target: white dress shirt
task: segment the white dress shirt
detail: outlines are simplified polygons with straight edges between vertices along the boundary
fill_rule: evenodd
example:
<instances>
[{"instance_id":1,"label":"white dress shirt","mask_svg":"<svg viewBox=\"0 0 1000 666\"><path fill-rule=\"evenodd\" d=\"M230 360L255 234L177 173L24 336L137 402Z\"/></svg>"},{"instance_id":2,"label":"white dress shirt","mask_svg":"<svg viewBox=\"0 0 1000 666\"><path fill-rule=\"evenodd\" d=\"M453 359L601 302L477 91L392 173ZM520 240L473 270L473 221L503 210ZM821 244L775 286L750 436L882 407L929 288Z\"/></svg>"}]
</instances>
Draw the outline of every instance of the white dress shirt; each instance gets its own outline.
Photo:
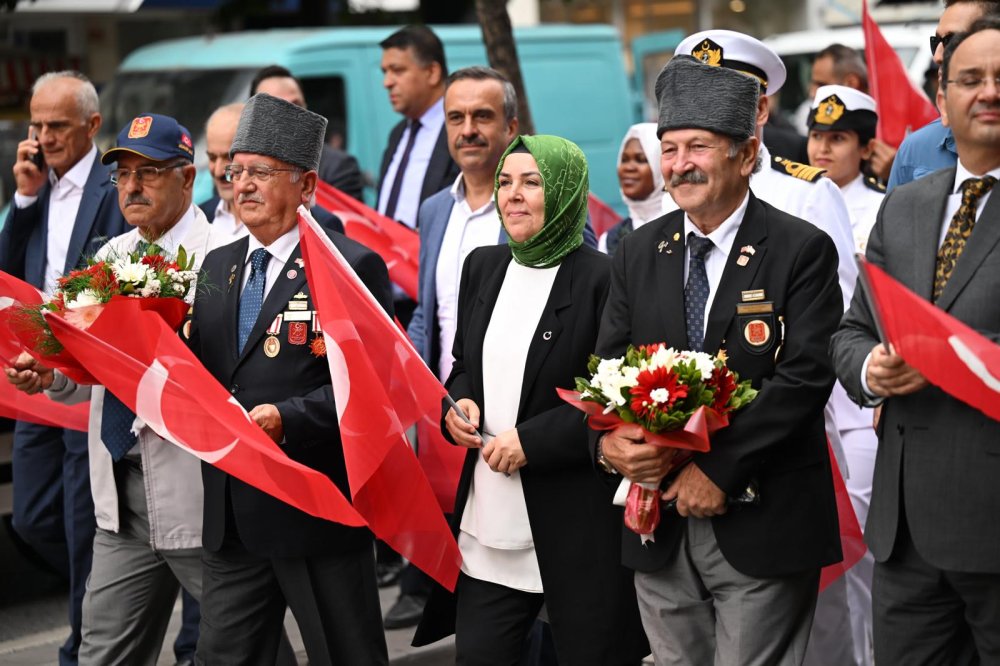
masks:
<instances>
[{"instance_id":1,"label":"white dress shirt","mask_svg":"<svg viewBox=\"0 0 1000 666\"><path fill-rule=\"evenodd\" d=\"M249 242L244 267L241 286L241 293L247 282L251 273L250 264L250 256L257 248L265 248L268 252L270 257L266 267L264 295L265 301L273 285L283 276L288 279L284 272L284 266L299 243L300 237L297 223L287 232L269 245L265 246L251 234L248 235Z\"/></svg>"},{"instance_id":2,"label":"white dress shirt","mask_svg":"<svg viewBox=\"0 0 1000 666\"><path fill-rule=\"evenodd\" d=\"M394 218L412 228L416 227L417 215L424 178L436 143L444 124L443 97L429 107L419 119L420 125L409 158L396 207ZM384 214L390 191L412 130L408 123L401 136L380 187L379 212Z\"/></svg>"},{"instance_id":3,"label":"white dress shirt","mask_svg":"<svg viewBox=\"0 0 1000 666\"><path fill-rule=\"evenodd\" d=\"M46 255L43 290L46 295L51 295L57 287L57 281L65 271L69 244L81 202L84 188L97 155L97 146L92 146L90 150L59 179L53 170L49 168L48 175L50 191L48 207ZM38 197L15 193L14 204L17 208L25 208L36 202Z\"/></svg>"},{"instance_id":4,"label":"white dress shirt","mask_svg":"<svg viewBox=\"0 0 1000 666\"><path fill-rule=\"evenodd\" d=\"M212 222L213 228L213 241L217 243L216 247L220 247L227 244L237 241L248 234L248 230L229 208L224 200L220 199L216 207L215 214ZM232 203L228 205L232 208Z\"/></svg>"},{"instance_id":5,"label":"white dress shirt","mask_svg":"<svg viewBox=\"0 0 1000 666\"><path fill-rule=\"evenodd\" d=\"M876 220L878 211L884 198L884 193L874 190L866 185L864 174L859 174L856 178L842 188L841 191L850 214L852 227L855 243L855 250L859 253L864 254L871 230Z\"/></svg>"},{"instance_id":6,"label":"white dress shirt","mask_svg":"<svg viewBox=\"0 0 1000 666\"><path fill-rule=\"evenodd\" d=\"M703 325L703 335L707 328L707 324L716 293L724 271L726 263L747 208L749 199L749 191L736 210L712 232L706 236L699 230L685 213L684 220L685 253L684 272L685 285L688 278L690 258L690 245L687 241L688 235L692 233L701 238L706 238L712 242L713 246L704 256L705 267L710 289L705 305Z\"/></svg>"},{"instance_id":7,"label":"white dress shirt","mask_svg":"<svg viewBox=\"0 0 1000 666\"><path fill-rule=\"evenodd\" d=\"M457 309L461 272L467 257L475 248L498 244L501 225L492 196L484 206L471 210L466 198L463 177L459 175L450 191L455 201L448 221L435 268L436 302L440 349L438 376L444 382L450 374L454 360L452 351L457 323Z\"/></svg>"}]
</instances>

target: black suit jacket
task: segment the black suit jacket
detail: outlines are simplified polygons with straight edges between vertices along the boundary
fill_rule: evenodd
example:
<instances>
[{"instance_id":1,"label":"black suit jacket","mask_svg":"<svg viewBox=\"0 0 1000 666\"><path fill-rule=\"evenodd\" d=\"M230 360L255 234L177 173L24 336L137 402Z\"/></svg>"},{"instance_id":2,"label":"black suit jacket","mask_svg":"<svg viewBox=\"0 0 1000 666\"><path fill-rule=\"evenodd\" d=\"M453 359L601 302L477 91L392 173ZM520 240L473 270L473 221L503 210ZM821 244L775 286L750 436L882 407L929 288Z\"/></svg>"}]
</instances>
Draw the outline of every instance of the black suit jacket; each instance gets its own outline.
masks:
<instances>
[{"instance_id":1,"label":"black suit jacket","mask_svg":"<svg viewBox=\"0 0 1000 666\"><path fill-rule=\"evenodd\" d=\"M248 411L259 404L276 404L286 436L282 448L290 458L329 476L346 496L350 497L327 359L312 355L309 344L290 344L288 322L283 320L278 336L281 351L272 359L264 353L265 332L279 314L289 311L289 301L306 302L308 311L315 311L304 271L295 263L302 255L298 245L268 295L242 354L236 352L237 316L242 276L249 240L245 238L210 252L202 266L203 277L193 310L190 347L208 369ZM205 496L203 546L210 551L219 550L226 535L237 536L249 551L264 557L293 557L338 553L370 546L371 536L367 529L349 527L310 516L207 464L202 465ZM386 266L376 254L338 233L328 232L333 242L386 310L391 313L392 302ZM316 335L309 321L309 342ZM295 278L286 277L291 269L296 271ZM293 298L302 293L307 298Z\"/></svg>"},{"instance_id":2,"label":"black suit jacket","mask_svg":"<svg viewBox=\"0 0 1000 666\"><path fill-rule=\"evenodd\" d=\"M98 154L87 179L69 243L65 265L58 268L64 273L80 266L87 257L93 256L105 241L130 229L125 221L119 207L116 188L110 184L108 167L101 164ZM48 210L51 187L47 181L40 191L35 204L19 210L12 202L0 236L0 269L28 282L38 288L42 288L45 274L48 233Z\"/></svg>"},{"instance_id":3,"label":"black suit jacket","mask_svg":"<svg viewBox=\"0 0 1000 666\"><path fill-rule=\"evenodd\" d=\"M337 188L353 198L363 202L364 178L356 158L344 151L324 145L321 155L318 170L319 179Z\"/></svg>"},{"instance_id":4,"label":"black suit jacket","mask_svg":"<svg viewBox=\"0 0 1000 666\"><path fill-rule=\"evenodd\" d=\"M555 387L573 388L575 376L584 375L597 335L600 316L607 294L609 260L603 254L584 246L564 258L528 349L516 427L528 462L520 474L550 619L554 629L560 663L601 665L636 662L649 652L640 625L631 574L620 563L621 510L612 505L613 494L593 471L587 447L587 428L581 413L558 398ZM459 318L454 347L455 366L446 386L454 399L469 398L484 408L482 345L512 255L508 246L501 245L475 249L464 264L459 297ZM440 588L429 604L414 644L425 644L454 631L454 609ZM457 536L480 450L469 449L461 475L453 519L453 531Z\"/></svg>"},{"instance_id":5,"label":"black suit jacket","mask_svg":"<svg viewBox=\"0 0 1000 666\"><path fill-rule=\"evenodd\" d=\"M422 182L420 197L421 202L437 192L452 185L458 176L460 169L452 159L448 149L447 130L443 125L436 142ZM406 126L407 121L403 120L391 130L386 148L383 154L380 168L377 198L381 196L382 183Z\"/></svg>"},{"instance_id":6,"label":"black suit jacket","mask_svg":"<svg viewBox=\"0 0 1000 666\"><path fill-rule=\"evenodd\" d=\"M335 231L342 234L344 233L344 228L340 218L319 205L311 207L310 212L319 224L329 231ZM220 199L219 195L215 194L209 199L198 205L205 214L209 223L214 222L215 215Z\"/></svg>"},{"instance_id":7,"label":"black suit jacket","mask_svg":"<svg viewBox=\"0 0 1000 666\"><path fill-rule=\"evenodd\" d=\"M778 576L820 567L841 560L837 516L822 412L835 379L826 348L843 310L837 275L838 256L831 240L824 232L751 196L709 314L703 349L711 354L725 348L729 366L760 391L755 401L732 416L730 426L712 435L712 451L695 456L695 463L730 497L738 497L753 479L758 483L760 504L733 510L711 520L719 546L730 565L745 574L758 577ZM611 288L596 350L602 358L621 356L627 346L662 342L679 349L688 348L683 295L685 251L683 211L675 211L646 225L622 239L613 262ZM664 513L653 543L642 546L638 536L627 531L622 543L625 564L640 571L654 571L666 565L685 521L671 511ZM773 313L738 317L736 309L744 290L764 289L765 300L773 303ZM771 332L768 342L753 348L744 336L744 327L753 319L764 320ZM755 248L745 267L737 263L743 246Z\"/></svg>"}]
</instances>

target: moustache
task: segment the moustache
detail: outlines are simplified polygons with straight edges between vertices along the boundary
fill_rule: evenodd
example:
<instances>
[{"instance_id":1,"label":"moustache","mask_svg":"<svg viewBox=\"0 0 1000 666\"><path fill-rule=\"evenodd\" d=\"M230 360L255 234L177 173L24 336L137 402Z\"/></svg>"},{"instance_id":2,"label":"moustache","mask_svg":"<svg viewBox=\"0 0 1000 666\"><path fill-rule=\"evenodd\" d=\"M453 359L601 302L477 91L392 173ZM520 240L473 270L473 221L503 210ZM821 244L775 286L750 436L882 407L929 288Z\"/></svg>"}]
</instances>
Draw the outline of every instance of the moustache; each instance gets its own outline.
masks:
<instances>
[{"instance_id":1,"label":"moustache","mask_svg":"<svg viewBox=\"0 0 1000 666\"><path fill-rule=\"evenodd\" d=\"M1000 110L1000 103L996 102L980 102L973 105L970 110L970 114L974 114L985 111L995 112Z\"/></svg>"},{"instance_id":2,"label":"moustache","mask_svg":"<svg viewBox=\"0 0 1000 666\"><path fill-rule=\"evenodd\" d=\"M136 204L143 205L152 205L152 201L145 197L140 193L129 193L126 197L124 204L127 206Z\"/></svg>"},{"instance_id":3,"label":"moustache","mask_svg":"<svg viewBox=\"0 0 1000 666\"><path fill-rule=\"evenodd\" d=\"M259 193L253 192L255 193L244 193L240 194L237 198L237 203L252 202L261 204L265 203L263 197Z\"/></svg>"},{"instance_id":4,"label":"moustache","mask_svg":"<svg viewBox=\"0 0 1000 666\"><path fill-rule=\"evenodd\" d=\"M675 187L684 184L704 184L708 182L707 175L697 169L681 174L675 174L670 177L670 186Z\"/></svg>"},{"instance_id":5,"label":"moustache","mask_svg":"<svg viewBox=\"0 0 1000 666\"><path fill-rule=\"evenodd\" d=\"M455 145L456 148L460 148L468 146L481 147L486 147L488 144L484 137L476 136L468 138L461 136L456 140Z\"/></svg>"}]
</instances>

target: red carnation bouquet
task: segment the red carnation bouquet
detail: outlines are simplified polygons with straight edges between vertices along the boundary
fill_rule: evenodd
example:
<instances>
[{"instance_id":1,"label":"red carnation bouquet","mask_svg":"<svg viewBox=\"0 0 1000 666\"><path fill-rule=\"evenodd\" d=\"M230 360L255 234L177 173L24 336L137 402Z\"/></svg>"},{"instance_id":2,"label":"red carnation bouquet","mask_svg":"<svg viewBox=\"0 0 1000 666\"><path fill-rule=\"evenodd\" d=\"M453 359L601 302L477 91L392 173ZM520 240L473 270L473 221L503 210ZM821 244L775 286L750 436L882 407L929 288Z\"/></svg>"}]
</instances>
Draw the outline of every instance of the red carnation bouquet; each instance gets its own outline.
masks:
<instances>
[{"instance_id":1,"label":"red carnation bouquet","mask_svg":"<svg viewBox=\"0 0 1000 666\"><path fill-rule=\"evenodd\" d=\"M194 299L197 273L194 269L195 256L188 256L184 248L180 247L176 256L169 256L154 242L145 251L117 254L109 253L101 259L91 258L85 267L73 271L58 279L58 288L49 300L40 304L26 304L16 310L8 323L10 329L27 350L47 365L58 369L78 383L93 384L96 380L67 352L53 334L46 320L46 316L60 316L73 325L85 330L100 316L106 304L114 299L135 299L136 309L153 309L175 330L180 327Z\"/></svg>"},{"instance_id":2,"label":"red carnation bouquet","mask_svg":"<svg viewBox=\"0 0 1000 666\"><path fill-rule=\"evenodd\" d=\"M740 381L737 374L728 368L724 351L714 357L703 352L679 351L660 343L628 348L623 357L607 359L592 355L588 365L589 379L576 377L576 392L557 388L561 398L587 414L590 427L596 430L609 430L623 424L634 423L641 427L647 440L655 445L680 449L687 453L674 459L673 469L685 464L695 452L704 452L710 449L709 435L728 425L728 415L750 403L758 394L748 381ZM651 540L659 519L659 488L657 484L631 484L626 502L625 523L645 540Z\"/></svg>"}]
</instances>

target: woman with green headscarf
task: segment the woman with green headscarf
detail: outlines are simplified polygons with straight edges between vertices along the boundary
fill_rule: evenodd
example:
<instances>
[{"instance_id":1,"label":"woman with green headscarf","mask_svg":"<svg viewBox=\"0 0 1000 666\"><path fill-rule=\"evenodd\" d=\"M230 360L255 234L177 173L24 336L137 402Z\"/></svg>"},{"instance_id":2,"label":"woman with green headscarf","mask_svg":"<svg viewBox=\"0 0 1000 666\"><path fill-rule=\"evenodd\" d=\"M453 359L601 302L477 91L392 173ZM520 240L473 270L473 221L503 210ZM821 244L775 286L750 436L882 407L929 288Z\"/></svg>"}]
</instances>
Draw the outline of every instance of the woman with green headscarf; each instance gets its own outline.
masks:
<instances>
[{"instance_id":1,"label":"woman with green headscarf","mask_svg":"<svg viewBox=\"0 0 1000 666\"><path fill-rule=\"evenodd\" d=\"M453 525L464 561L453 600L440 589L432 595L413 643L418 646L455 632L457 664L520 664L525 639L544 603L560 664L636 664L648 651L639 619L630 573L620 565L621 512L612 505L612 493L597 475L589 452L587 426L576 410L558 399L555 388L574 386L574 377L585 375L589 355L593 350L609 285L610 263L606 256L582 244L587 213L588 175L586 159L576 144L555 136L517 136L501 158L495 181L495 201L509 244L475 249L466 260L461 277L453 370L446 385L471 424L447 409L444 420L446 437L468 450L457 493Z\"/></svg>"}]
</instances>

